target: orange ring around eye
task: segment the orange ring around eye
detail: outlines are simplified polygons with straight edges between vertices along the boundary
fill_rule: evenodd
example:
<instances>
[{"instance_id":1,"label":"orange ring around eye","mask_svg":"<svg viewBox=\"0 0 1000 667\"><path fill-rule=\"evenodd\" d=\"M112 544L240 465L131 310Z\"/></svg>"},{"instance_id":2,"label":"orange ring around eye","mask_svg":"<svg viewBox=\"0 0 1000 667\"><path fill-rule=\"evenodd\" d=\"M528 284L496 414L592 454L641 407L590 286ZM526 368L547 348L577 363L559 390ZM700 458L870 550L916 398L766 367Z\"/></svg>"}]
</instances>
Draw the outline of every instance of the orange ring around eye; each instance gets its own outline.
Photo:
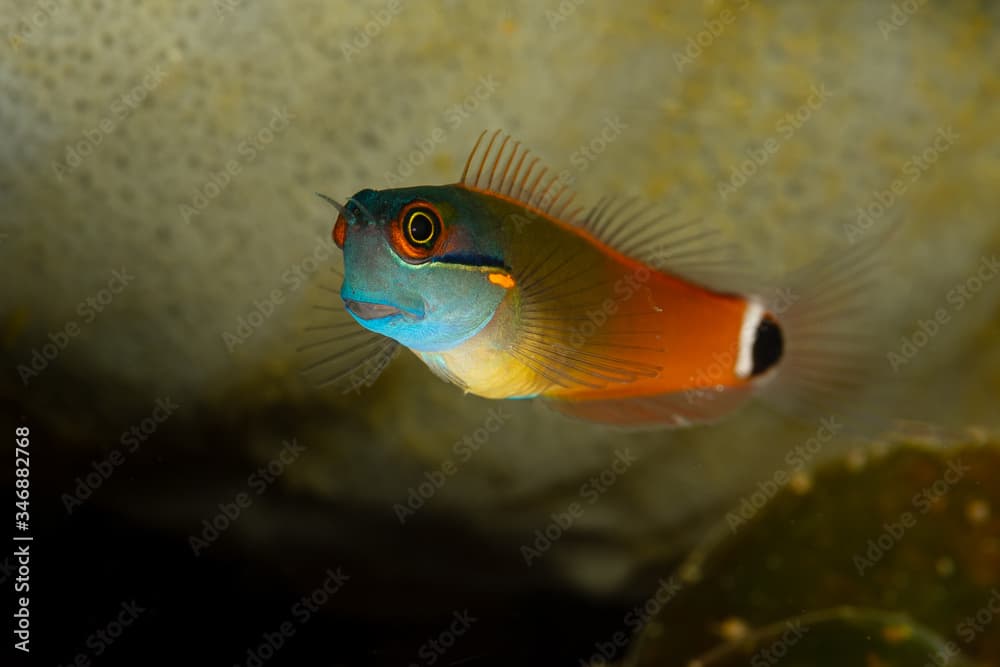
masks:
<instances>
[{"instance_id":1,"label":"orange ring around eye","mask_svg":"<svg viewBox=\"0 0 1000 667\"><path fill-rule=\"evenodd\" d=\"M402 208L399 215L391 226L389 238L391 246L403 259L412 262L420 262L429 259L441 247L446 231L439 213L435 207L424 201L414 201ZM431 229L428 235L421 238L415 238L413 234L412 223L422 217L431 223Z\"/></svg>"}]
</instances>

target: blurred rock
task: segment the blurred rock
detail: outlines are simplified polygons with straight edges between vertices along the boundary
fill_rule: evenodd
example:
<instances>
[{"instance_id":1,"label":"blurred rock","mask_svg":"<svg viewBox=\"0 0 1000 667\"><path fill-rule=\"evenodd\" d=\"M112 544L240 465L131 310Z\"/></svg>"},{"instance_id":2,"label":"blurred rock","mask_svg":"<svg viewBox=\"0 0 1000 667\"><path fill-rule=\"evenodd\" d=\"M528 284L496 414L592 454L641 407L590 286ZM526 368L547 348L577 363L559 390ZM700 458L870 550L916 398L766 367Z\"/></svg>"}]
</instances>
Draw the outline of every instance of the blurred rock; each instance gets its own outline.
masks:
<instances>
[{"instance_id":1,"label":"blurred rock","mask_svg":"<svg viewBox=\"0 0 1000 667\"><path fill-rule=\"evenodd\" d=\"M663 576L673 587L640 606L651 620L636 645L634 665L684 664L689 665L775 664L791 665L864 664L919 665L1000 664L1000 491L995 482L1000 469L1000 446L969 445L947 455L921 447L898 447L861 465L850 460L821 467L807 485L791 486L751 513L730 512L713 538L695 550L673 575Z\"/></svg>"}]
</instances>

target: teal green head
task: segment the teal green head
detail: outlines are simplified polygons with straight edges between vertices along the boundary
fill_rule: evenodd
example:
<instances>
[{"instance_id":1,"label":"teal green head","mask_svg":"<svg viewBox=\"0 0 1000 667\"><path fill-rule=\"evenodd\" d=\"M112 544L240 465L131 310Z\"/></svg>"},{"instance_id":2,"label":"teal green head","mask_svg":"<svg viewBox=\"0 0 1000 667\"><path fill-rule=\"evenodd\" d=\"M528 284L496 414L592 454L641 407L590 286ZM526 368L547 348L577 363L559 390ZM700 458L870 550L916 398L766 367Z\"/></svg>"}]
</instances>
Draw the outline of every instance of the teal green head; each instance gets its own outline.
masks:
<instances>
[{"instance_id":1,"label":"teal green head","mask_svg":"<svg viewBox=\"0 0 1000 667\"><path fill-rule=\"evenodd\" d=\"M512 284L503 252L503 230L489 211L482 195L454 185L359 191L343 206L328 199L340 212L332 233L335 241L344 253L344 277L340 294L349 313L365 328L391 338L416 351L436 352L451 349L478 333L490 321Z\"/></svg>"}]
</instances>

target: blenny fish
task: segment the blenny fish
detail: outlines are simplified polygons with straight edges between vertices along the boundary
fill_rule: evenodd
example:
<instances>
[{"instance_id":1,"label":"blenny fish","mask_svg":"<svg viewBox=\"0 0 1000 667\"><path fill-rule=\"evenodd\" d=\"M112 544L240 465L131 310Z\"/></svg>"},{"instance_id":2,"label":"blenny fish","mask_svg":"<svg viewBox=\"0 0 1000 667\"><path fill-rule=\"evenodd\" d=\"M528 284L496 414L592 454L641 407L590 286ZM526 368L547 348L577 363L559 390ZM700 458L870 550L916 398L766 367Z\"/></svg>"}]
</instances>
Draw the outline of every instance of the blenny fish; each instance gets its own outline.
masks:
<instances>
[{"instance_id":1,"label":"blenny fish","mask_svg":"<svg viewBox=\"0 0 1000 667\"><path fill-rule=\"evenodd\" d=\"M343 204L323 195L338 211L332 239L344 254L340 288L330 288L320 311L349 313L348 321L316 324L309 329L321 338L302 347L320 356L306 366L321 384L339 384L350 389L371 383L400 346L410 349L433 373L469 393L493 399L540 399L564 413L590 421L627 426L676 427L723 418L756 394L795 411L819 411L858 384L865 346L851 316L871 279L872 244L859 243L797 272L783 289L759 286L734 270L726 285L726 260L720 260L718 235L699 220L674 222L671 215L629 199L605 198L588 210L576 207L565 178L546 169L522 144L499 132L481 134L457 184L358 191Z\"/></svg>"}]
</instances>

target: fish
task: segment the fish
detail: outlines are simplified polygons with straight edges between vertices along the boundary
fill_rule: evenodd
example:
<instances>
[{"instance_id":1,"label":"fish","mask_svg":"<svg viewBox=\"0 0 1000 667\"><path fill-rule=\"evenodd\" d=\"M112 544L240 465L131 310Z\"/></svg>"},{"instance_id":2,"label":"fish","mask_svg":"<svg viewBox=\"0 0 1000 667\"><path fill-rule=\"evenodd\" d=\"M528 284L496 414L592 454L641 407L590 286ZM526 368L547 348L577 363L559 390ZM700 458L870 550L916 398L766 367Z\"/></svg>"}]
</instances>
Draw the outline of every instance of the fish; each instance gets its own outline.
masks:
<instances>
[{"instance_id":1,"label":"fish","mask_svg":"<svg viewBox=\"0 0 1000 667\"><path fill-rule=\"evenodd\" d=\"M338 210L331 237L343 255L343 269L320 309L348 315L345 321L313 329L331 334L303 347L323 354L303 371L321 374L317 385L345 384L354 389L371 384L402 347L414 353L434 374L467 393L490 399L534 399L573 418L620 427L676 428L712 422L734 413L754 396L795 414L823 414L865 382L870 333L856 316L860 307L870 307L879 242L834 250L793 274L779 287L733 267L725 253L733 247L701 219L676 221L676 214L628 197L604 197L588 209L578 205L565 176L549 169L521 143L498 130L480 135L457 183L359 191L343 202L320 195Z\"/></svg>"}]
</instances>

